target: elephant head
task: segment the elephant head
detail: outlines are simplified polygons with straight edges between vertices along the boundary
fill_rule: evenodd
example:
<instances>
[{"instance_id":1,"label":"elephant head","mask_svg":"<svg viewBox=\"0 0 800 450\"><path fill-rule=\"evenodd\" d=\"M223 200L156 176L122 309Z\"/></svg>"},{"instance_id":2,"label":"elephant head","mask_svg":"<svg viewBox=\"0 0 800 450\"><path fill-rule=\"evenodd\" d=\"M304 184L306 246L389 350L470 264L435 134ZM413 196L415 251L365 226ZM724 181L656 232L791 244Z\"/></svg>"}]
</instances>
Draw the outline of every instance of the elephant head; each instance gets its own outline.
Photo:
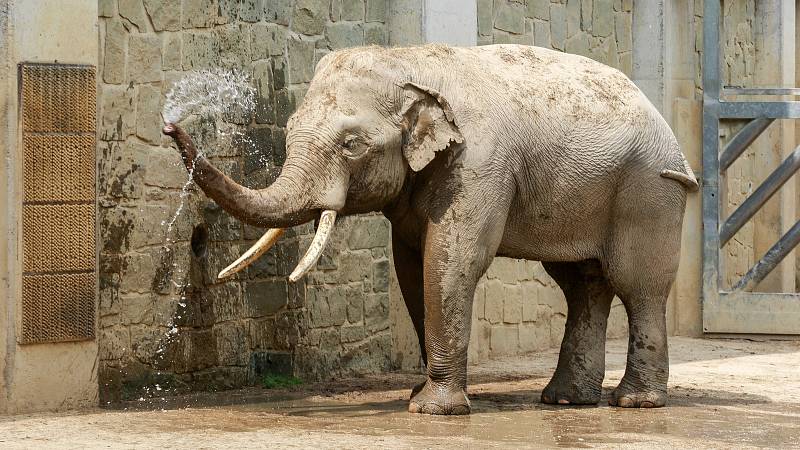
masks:
<instances>
[{"instance_id":1,"label":"elephant head","mask_svg":"<svg viewBox=\"0 0 800 450\"><path fill-rule=\"evenodd\" d=\"M228 276L245 267L262 254L278 239L283 228L298 225L320 217L320 223L311 246L289 278L293 282L303 276L318 259L333 228L336 216L381 210L400 194L410 174L423 170L438 152L464 141L448 101L433 87L423 81L429 79L419 67L414 68L385 49L371 47L334 52L323 58L318 65L303 102L287 123L286 161L276 181L265 189L255 190L241 186L217 170L197 153L190 137L178 125L166 124L163 131L174 138L188 170L192 172L196 183L227 212L249 224L272 228L238 260L220 273L220 277Z\"/></svg>"}]
</instances>

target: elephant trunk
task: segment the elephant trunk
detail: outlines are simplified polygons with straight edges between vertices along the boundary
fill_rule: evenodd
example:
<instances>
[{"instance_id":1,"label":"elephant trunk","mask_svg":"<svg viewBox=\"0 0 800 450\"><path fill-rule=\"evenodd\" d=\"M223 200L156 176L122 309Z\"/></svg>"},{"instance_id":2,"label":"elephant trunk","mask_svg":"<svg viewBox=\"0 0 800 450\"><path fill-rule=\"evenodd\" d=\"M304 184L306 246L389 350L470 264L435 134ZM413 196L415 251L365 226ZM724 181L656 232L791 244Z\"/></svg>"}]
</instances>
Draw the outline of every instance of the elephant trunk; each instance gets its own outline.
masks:
<instances>
[{"instance_id":1,"label":"elephant trunk","mask_svg":"<svg viewBox=\"0 0 800 450\"><path fill-rule=\"evenodd\" d=\"M192 175L194 182L212 199L231 215L253 226L281 228L294 226L305 223L316 218L318 212L308 207L309 193L303 191L289 175L282 173L274 183L265 189L257 190L247 188L237 183L217 169L202 156L198 156L197 150L190 136L179 125L167 124L163 130L164 134L171 136L177 144L186 168Z\"/></svg>"},{"instance_id":2,"label":"elephant trunk","mask_svg":"<svg viewBox=\"0 0 800 450\"><path fill-rule=\"evenodd\" d=\"M249 224L256 226L271 227L253 246L234 262L219 273L218 278L226 278L242 270L257 259L274 245L282 234L284 228L305 223L315 218L317 210L309 207L308 192L300 190L300 183L294 180L298 176L296 164L288 170L284 170L275 182L267 188L260 190L249 189L238 184L217 169L204 158L198 156L196 148L192 140L184 130L173 124L166 124L162 132L174 139L180 151L184 163L194 180L204 192L230 214ZM311 245L288 279L293 282L298 280L312 268L320 257L333 230L337 211L331 210L323 210L320 216L320 224Z\"/></svg>"}]
</instances>

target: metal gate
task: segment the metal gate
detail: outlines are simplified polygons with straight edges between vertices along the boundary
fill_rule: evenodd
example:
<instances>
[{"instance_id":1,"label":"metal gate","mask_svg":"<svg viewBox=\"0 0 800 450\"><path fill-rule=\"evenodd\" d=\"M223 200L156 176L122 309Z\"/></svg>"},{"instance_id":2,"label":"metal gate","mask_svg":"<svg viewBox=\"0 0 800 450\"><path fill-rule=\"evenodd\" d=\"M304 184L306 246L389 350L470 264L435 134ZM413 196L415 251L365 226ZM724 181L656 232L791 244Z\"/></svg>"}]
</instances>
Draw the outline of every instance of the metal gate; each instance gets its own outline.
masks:
<instances>
[{"instance_id":1,"label":"metal gate","mask_svg":"<svg viewBox=\"0 0 800 450\"><path fill-rule=\"evenodd\" d=\"M800 334L800 293L760 293L751 291L761 281L800 243L800 220L781 237L753 267L728 291L721 290L720 250L791 177L800 167L800 147L796 148L732 214L723 220L720 216L720 177L759 135L776 119L800 118L800 101L723 101L720 96L729 95L745 96L800 95L800 89L768 88L751 89L735 88L722 88L720 73L720 30L721 0L706 0L704 4L703 47L704 53L703 72L703 219L703 329L708 333ZM722 119L744 119L749 121L720 152L719 137L719 126Z\"/></svg>"}]
</instances>

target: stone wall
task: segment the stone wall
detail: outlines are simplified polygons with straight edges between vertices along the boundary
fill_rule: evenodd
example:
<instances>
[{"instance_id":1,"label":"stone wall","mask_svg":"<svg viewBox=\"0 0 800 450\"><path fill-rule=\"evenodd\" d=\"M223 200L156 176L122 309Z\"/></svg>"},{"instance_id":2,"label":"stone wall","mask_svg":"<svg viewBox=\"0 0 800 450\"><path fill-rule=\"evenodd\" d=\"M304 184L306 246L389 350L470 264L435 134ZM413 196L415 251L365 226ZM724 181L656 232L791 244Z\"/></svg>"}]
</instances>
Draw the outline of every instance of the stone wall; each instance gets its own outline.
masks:
<instances>
[{"instance_id":1,"label":"stone wall","mask_svg":"<svg viewBox=\"0 0 800 450\"><path fill-rule=\"evenodd\" d=\"M313 231L311 224L291 230L272 251L231 281L219 282L215 274L250 246L264 231L241 225L191 185L183 191L187 176L171 143L160 135L160 113L165 93L186 71L216 67L236 68L250 74L258 88L255 114L228 120L245 131L243 137L224 142L213 130L231 125L197 120L185 124L214 164L238 181L253 188L271 183L284 159L286 120L302 100L317 61L332 49L365 44L387 44L386 0L100 0L99 124L100 266L99 344L100 384L104 402L192 389L227 388L257 382L266 371L298 375L311 379L384 370L390 366L388 225L376 215L345 219L338 227L333 242L314 272L297 284L287 284L286 277L309 244Z\"/></svg>"}]
</instances>

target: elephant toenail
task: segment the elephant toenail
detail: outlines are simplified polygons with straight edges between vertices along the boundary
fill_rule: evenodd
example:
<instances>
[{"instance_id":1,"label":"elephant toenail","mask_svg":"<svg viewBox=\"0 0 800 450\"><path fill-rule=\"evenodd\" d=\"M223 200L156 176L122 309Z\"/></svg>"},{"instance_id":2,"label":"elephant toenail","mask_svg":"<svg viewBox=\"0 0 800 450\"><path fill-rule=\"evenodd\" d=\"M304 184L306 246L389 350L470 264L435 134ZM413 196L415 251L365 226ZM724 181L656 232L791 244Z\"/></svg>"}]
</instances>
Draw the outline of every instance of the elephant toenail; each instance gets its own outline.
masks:
<instances>
[{"instance_id":1,"label":"elephant toenail","mask_svg":"<svg viewBox=\"0 0 800 450\"><path fill-rule=\"evenodd\" d=\"M558 403L561 404L565 405L570 404L570 401L566 399L560 399L559 398Z\"/></svg>"},{"instance_id":2,"label":"elephant toenail","mask_svg":"<svg viewBox=\"0 0 800 450\"><path fill-rule=\"evenodd\" d=\"M643 408L653 408L655 407L654 403L653 403L649 401L644 401L639 405Z\"/></svg>"},{"instance_id":3,"label":"elephant toenail","mask_svg":"<svg viewBox=\"0 0 800 450\"><path fill-rule=\"evenodd\" d=\"M617 403L619 407L621 407L628 408L633 406L633 400L629 398L625 397L622 397L618 399Z\"/></svg>"}]
</instances>

